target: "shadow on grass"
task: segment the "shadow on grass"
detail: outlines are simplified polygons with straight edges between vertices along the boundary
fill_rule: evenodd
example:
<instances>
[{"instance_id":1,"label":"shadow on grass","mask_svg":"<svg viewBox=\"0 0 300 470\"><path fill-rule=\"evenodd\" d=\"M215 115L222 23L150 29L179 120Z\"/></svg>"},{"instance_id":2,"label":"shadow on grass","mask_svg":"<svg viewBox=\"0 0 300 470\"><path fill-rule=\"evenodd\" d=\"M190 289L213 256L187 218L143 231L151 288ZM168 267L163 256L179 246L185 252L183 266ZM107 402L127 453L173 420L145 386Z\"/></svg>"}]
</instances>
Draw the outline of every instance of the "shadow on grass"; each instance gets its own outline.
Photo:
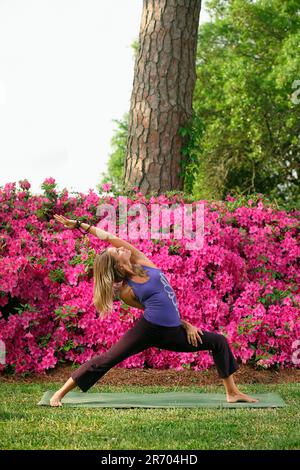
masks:
<instances>
[{"instance_id":1,"label":"shadow on grass","mask_svg":"<svg viewBox=\"0 0 300 470\"><path fill-rule=\"evenodd\" d=\"M14 419L19 419L26 418L26 415L21 413L17 413L5 412L1 411L0 414L0 421L6 421Z\"/></svg>"}]
</instances>

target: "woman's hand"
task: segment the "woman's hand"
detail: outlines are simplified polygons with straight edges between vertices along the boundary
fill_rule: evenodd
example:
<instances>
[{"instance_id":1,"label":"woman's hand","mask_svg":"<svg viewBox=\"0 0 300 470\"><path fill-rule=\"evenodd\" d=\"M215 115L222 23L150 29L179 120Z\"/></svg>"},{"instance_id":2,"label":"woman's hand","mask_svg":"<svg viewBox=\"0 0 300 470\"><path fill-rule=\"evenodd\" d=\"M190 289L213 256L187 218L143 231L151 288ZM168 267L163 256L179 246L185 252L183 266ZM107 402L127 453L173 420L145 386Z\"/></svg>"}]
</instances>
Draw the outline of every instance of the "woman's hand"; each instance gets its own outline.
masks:
<instances>
[{"instance_id":1,"label":"woman's hand","mask_svg":"<svg viewBox=\"0 0 300 470\"><path fill-rule=\"evenodd\" d=\"M188 324L185 329L186 329L187 337L189 343L196 347L198 346L197 342L199 339L199 341L202 345L202 340L200 336L200 334L204 335L203 334L202 330L190 324Z\"/></svg>"},{"instance_id":2,"label":"woman's hand","mask_svg":"<svg viewBox=\"0 0 300 470\"><path fill-rule=\"evenodd\" d=\"M1 237L0 242L0 254L3 250L4 252L5 245L6 247L6 243L5 239L2 239Z\"/></svg>"},{"instance_id":3,"label":"woman's hand","mask_svg":"<svg viewBox=\"0 0 300 470\"><path fill-rule=\"evenodd\" d=\"M76 220L73 220L65 218L64 216L55 214L54 217L56 221L61 223L66 227L71 229L75 228L76 224Z\"/></svg>"}]
</instances>

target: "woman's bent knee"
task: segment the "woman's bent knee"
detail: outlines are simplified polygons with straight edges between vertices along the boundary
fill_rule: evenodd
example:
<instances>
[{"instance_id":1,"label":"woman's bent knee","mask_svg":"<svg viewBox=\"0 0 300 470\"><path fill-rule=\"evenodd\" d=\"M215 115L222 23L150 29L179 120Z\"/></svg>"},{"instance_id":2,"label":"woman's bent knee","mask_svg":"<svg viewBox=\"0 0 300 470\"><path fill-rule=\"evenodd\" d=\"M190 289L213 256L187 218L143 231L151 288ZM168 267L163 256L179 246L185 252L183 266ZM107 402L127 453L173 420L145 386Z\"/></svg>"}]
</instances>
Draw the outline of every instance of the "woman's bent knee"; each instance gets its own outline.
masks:
<instances>
[{"instance_id":1,"label":"woman's bent knee","mask_svg":"<svg viewBox=\"0 0 300 470\"><path fill-rule=\"evenodd\" d=\"M226 337L222 334L219 334L218 332L216 339L216 345L219 347L226 347L228 346L228 342Z\"/></svg>"}]
</instances>

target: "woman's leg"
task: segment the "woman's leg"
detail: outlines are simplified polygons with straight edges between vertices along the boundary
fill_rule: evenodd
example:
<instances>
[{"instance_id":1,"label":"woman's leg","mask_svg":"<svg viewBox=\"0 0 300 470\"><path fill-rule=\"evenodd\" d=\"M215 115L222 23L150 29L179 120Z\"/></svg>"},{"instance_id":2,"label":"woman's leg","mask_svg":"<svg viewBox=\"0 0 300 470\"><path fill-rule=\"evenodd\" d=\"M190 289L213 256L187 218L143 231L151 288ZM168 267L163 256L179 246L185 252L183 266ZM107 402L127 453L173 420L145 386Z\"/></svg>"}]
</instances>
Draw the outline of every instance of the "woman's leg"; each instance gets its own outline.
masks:
<instances>
[{"instance_id":1,"label":"woman's leg","mask_svg":"<svg viewBox=\"0 0 300 470\"><path fill-rule=\"evenodd\" d=\"M257 402L257 400L246 395L239 391L233 379L232 374L238 370L239 366L233 354L225 336L221 334L202 330L204 335L201 335L202 343L198 342L198 346L194 346L188 342L186 332L182 325L177 327L161 327L161 334L155 343L155 347L167 350L182 352L195 352L201 350L211 350L213 357L219 376L223 381L226 392L228 402L244 401L251 402Z\"/></svg>"},{"instance_id":2,"label":"woman's leg","mask_svg":"<svg viewBox=\"0 0 300 470\"><path fill-rule=\"evenodd\" d=\"M111 348L102 354L94 357L76 369L68 380L53 396L50 401L50 406L63 406L60 401L65 394L77 386L84 392L85 392L103 376L107 372L113 367L127 358L153 346L154 328L141 317Z\"/></svg>"}]
</instances>

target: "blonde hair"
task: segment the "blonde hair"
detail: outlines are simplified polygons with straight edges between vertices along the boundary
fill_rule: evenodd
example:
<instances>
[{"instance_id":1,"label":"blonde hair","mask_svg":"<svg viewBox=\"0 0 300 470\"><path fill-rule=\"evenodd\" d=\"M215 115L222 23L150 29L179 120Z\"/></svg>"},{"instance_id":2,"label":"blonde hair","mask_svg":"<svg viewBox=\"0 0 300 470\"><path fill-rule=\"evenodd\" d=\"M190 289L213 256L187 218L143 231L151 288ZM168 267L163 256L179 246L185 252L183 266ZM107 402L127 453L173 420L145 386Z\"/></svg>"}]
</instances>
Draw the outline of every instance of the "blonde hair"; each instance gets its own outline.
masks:
<instances>
[{"instance_id":1,"label":"blonde hair","mask_svg":"<svg viewBox=\"0 0 300 470\"><path fill-rule=\"evenodd\" d=\"M112 313L114 297L114 284L123 281L127 278L127 274L122 273L119 268L118 261L105 249L100 254L96 254L93 266L94 283L93 290L93 299L94 305L101 318L104 318L107 314ZM147 276L145 271L140 265L132 265L133 272L141 276Z\"/></svg>"}]
</instances>

